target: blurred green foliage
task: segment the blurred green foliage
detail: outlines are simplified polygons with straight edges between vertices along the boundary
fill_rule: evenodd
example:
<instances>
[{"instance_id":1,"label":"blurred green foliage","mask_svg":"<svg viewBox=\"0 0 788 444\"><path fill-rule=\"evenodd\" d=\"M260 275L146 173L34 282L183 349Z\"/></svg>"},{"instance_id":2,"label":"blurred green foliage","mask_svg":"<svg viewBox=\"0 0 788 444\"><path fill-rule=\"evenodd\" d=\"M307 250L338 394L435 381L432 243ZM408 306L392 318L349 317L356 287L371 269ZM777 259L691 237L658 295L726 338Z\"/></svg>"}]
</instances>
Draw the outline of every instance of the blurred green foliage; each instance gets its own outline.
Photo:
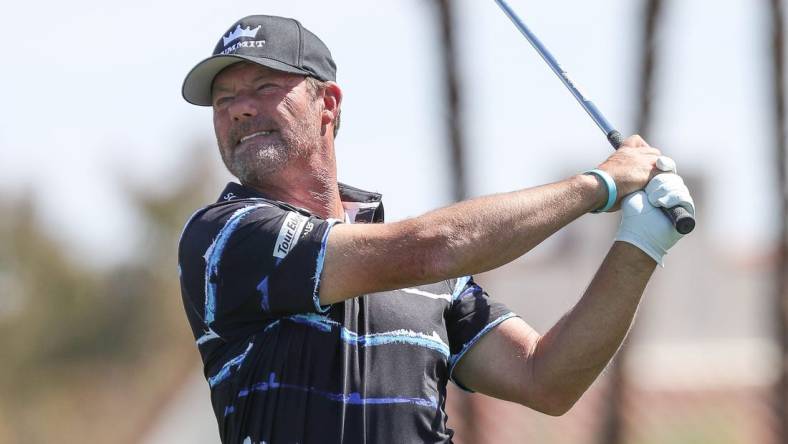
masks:
<instances>
[{"instance_id":1,"label":"blurred green foliage","mask_svg":"<svg viewBox=\"0 0 788 444\"><path fill-rule=\"evenodd\" d=\"M38 208L29 200L0 201L0 292L0 348L4 357L0 369L0 438L1 443L136 442L168 398L179 388L184 376L198 365L198 356L182 309L177 277L177 241L184 222L193 211L211 200L217 191L214 158L196 147L192 159L202 159L179 171L165 193L148 191L122 183L128 199L141 215L143 237L135 258L105 270L87 269L43 228Z\"/></svg>"}]
</instances>

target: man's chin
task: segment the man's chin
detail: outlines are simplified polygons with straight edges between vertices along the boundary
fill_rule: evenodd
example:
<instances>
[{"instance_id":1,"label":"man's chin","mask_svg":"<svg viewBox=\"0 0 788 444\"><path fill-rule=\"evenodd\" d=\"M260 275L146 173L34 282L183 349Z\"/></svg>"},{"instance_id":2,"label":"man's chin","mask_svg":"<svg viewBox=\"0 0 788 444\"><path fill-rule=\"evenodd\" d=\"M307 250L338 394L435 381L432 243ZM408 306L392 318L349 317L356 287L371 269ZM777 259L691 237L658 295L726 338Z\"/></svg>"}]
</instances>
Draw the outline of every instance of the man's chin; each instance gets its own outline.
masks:
<instances>
[{"instance_id":1,"label":"man's chin","mask_svg":"<svg viewBox=\"0 0 788 444\"><path fill-rule=\"evenodd\" d=\"M267 147L266 148L255 150L255 152L248 151L245 153L232 153L237 155L234 155L230 162L225 162L227 169L242 182L257 183L264 178L280 171L287 164L287 156L279 148Z\"/></svg>"}]
</instances>

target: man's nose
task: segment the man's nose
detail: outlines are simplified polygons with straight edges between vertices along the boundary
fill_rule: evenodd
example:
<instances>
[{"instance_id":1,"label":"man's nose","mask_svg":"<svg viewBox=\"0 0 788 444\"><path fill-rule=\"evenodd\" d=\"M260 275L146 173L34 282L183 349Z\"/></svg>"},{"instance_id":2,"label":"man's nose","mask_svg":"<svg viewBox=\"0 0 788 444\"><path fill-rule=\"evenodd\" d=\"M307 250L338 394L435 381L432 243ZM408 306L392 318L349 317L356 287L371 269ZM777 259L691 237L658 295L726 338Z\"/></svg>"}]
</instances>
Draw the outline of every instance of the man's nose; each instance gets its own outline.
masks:
<instances>
[{"instance_id":1,"label":"man's nose","mask_svg":"<svg viewBox=\"0 0 788 444\"><path fill-rule=\"evenodd\" d=\"M241 95L234 99L228 110L232 119L237 122L242 121L246 119L257 115L257 109L253 100L249 96Z\"/></svg>"}]
</instances>

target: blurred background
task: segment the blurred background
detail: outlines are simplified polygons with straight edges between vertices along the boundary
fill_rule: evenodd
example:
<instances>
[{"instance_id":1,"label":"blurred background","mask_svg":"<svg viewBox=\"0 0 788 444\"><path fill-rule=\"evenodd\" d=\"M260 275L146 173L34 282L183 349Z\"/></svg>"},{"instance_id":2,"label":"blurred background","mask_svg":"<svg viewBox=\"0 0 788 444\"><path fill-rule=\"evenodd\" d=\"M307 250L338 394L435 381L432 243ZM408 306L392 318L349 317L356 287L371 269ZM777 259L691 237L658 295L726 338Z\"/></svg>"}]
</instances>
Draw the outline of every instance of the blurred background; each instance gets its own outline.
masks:
<instances>
[{"instance_id":1,"label":"blurred background","mask_svg":"<svg viewBox=\"0 0 788 444\"><path fill-rule=\"evenodd\" d=\"M492 0L302 1L229 2L187 1L119 3L77 0L69 2L12 2L0 17L0 34L10 50L0 68L3 103L0 114L0 443L218 443L218 433L198 355L181 306L175 257L179 231L193 210L214 200L229 178L215 148L210 109L190 106L180 98L181 80L194 63L208 56L225 30L241 16L262 13L295 17L327 43L338 65L338 81L345 93L342 130L337 141L340 181L384 193L389 220L411 217L462 198L544 184L594 167L611 151L602 134ZM781 0L599 0L594 2L511 0L511 4L622 134L638 133L673 157L697 199L699 227L673 249L651 283L626 346L570 413L554 419L510 403L451 390L447 412L458 443L788 443L786 360L785 112L782 31L785 21ZM493 297L502 300L543 333L577 301L611 243L619 216L588 214L521 259L477 278Z\"/></svg>"}]
</instances>

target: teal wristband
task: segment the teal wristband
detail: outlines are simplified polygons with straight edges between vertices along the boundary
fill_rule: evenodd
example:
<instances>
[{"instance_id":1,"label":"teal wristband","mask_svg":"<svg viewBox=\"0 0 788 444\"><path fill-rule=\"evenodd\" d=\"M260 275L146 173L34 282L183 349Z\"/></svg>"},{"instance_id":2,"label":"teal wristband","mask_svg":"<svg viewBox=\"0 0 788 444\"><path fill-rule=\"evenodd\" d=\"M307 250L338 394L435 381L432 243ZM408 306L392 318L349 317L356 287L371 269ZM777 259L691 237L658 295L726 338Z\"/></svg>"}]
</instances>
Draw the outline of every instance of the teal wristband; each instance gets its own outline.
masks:
<instances>
[{"instance_id":1,"label":"teal wristband","mask_svg":"<svg viewBox=\"0 0 788 444\"><path fill-rule=\"evenodd\" d=\"M606 172L599 169L593 169L583 173L586 174L593 175L599 178L607 187L608 196L606 204L602 207L591 212L595 213L607 212L615 203L617 198L617 189L614 179Z\"/></svg>"}]
</instances>

